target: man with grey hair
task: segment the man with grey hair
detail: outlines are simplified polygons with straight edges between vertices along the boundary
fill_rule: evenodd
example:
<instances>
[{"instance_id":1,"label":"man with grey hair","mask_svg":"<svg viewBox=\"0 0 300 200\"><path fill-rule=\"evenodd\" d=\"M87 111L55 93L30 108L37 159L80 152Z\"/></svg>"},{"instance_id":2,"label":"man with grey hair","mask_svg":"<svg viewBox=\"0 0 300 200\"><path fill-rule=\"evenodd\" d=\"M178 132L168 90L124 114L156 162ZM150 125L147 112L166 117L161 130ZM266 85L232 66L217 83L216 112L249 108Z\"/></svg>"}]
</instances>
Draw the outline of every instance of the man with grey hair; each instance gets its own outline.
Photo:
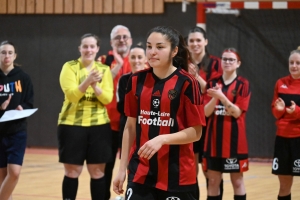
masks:
<instances>
[{"instance_id":1,"label":"man with grey hair","mask_svg":"<svg viewBox=\"0 0 300 200\"><path fill-rule=\"evenodd\" d=\"M118 149L121 145L121 138L119 129L120 123L120 114L117 109L117 87L120 77L125 74L131 72L131 68L128 59L132 42L131 34L129 30L126 26L120 25L116 25L112 30L110 36L111 39L110 42L112 49L107 56L102 56L97 60L111 67L111 72L113 77L114 87L114 94L112 102L106 106L110 120L111 127L112 133L112 145L113 155L117 155ZM106 163L105 173L106 187L106 200L110 200L110 187L112 178L112 174L115 162L115 158L112 162Z\"/></svg>"}]
</instances>

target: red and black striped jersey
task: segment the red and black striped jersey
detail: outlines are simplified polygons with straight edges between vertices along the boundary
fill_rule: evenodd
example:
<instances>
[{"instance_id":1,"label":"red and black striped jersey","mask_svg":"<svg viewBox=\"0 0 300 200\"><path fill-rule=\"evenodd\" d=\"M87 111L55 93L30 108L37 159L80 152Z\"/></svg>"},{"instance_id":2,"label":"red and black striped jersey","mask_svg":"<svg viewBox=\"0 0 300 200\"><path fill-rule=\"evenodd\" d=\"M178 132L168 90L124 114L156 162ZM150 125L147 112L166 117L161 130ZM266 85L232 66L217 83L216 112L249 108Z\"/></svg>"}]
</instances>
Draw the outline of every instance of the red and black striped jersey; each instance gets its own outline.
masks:
<instances>
[{"instance_id":1,"label":"red and black striped jersey","mask_svg":"<svg viewBox=\"0 0 300 200\"><path fill-rule=\"evenodd\" d=\"M220 58L217 57L212 55L209 55L209 59L210 59L207 69L206 73L201 66L201 63L198 64L199 68L199 74L203 80L208 81L212 79L216 78L222 75L223 73L222 67L221 66L221 62Z\"/></svg>"},{"instance_id":2,"label":"red and black striped jersey","mask_svg":"<svg viewBox=\"0 0 300 200\"><path fill-rule=\"evenodd\" d=\"M274 95L272 103L272 112L275 117L276 117L277 133L276 133L278 136L290 138L295 137L300 137L300 80L298 79L293 79L290 75L279 79L276 83L274 91ZM278 98L281 98L285 103L286 108L291 106L291 101L294 101L296 105L296 108L294 112L290 114L285 109L282 111L275 110L274 103Z\"/></svg>"},{"instance_id":3,"label":"red and black striped jersey","mask_svg":"<svg viewBox=\"0 0 300 200\"><path fill-rule=\"evenodd\" d=\"M206 129L206 134L204 150L204 155L207 157L234 158L248 158L248 147L246 135L245 117L249 104L251 92L250 91L249 83L244 77L238 76L229 84L225 86L222 76L212 80L207 83L207 89L214 87L218 84L222 85L222 91L229 100L243 111L238 118L236 118L227 113L227 110L220 100L217 101L214 112L208 117L208 121ZM206 93L204 100L204 104L208 103L212 99Z\"/></svg>"},{"instance_id":4,"label":"red and black striped jersey","mask_svg":"<svg viewBox=\"0 0 300 200\"><path fill-rule=\"evenodd\" d=\"M125 113L126 115L137 119L136 130L136 139L134 144L131 149L128 173L128 181L143 184L166 191L186 191L193 190L197 187L196 172L196 166L194 160L193 143L178 145L165 145L149 160L139 157L137 153L140 147L149 140L161 134L172 134L192 126L205 125L205 119L203 102L198 81L187 72L182 69L177 69L168 77L164 79L159 79L153 72L153 68L149 68L132 75L128 82L125 100Z\"/></svg>"}]
</instances>

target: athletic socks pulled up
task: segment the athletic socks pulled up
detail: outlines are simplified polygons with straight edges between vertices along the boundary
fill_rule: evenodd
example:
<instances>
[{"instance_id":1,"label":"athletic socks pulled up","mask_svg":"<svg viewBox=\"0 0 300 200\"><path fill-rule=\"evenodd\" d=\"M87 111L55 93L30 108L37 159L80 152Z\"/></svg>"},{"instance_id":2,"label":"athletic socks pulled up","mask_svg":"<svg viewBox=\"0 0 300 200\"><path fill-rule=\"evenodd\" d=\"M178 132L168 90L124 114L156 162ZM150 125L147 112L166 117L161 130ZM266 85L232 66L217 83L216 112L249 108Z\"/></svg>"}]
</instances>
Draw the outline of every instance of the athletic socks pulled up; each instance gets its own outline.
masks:
<instances>
[{"instance_id":1,"label":"athletic socks pulled up","mask_svg":"<svg viewBox=\"0 0 300 200\"><path fill-rule=\"evenodd\" d=\"M234 200L246 200L246 194L244 195L234 195Z\"/></svg>"},{"instance_id":2,"label":"athletic socks pulled up","mask_svg":"<svg viewBox=\"0 0 300 200\"><path fill-rule=\"evenodd\" d=\"M76 198L78 187L78 178L72 178L65 176L64 177L62 187L62 192L63 200L75 200Z\"/></svg>"},{"instance_id":3,"label":"athletic socks pulled up","mask_svg":"<svg viewBox=\"0 0 300 200\"><path fill-rule=\"evenodd\" d=\"M223 179L221 179L220 186L219 185L220 191L219 200L222 200L223 194Z\"/></svg>"},{"instance_id":4,"label":"athletic socks pulled up","mask_svg":"<svg viewBox=\"0 0 300 200\"><path fill-rule=\"evenodd\" d=\"M219 196L207 196L207 200L219 200Z\"/></svg>"},{"instance_id":5,"label":"athletic socks pulled up","mask_svg":"<svg viewBox=\"0 0 300 200\"><path fill-rule=\"evenodd\" d=\"M278 200L291 200L291 194L290 194L286 196L278 196Z\"/></svg>"},{"instance_id":6,"label":"athletic socks pulled up","mask_svg":"<svg viewBox=\"0 0 300 200\"><path fill-rule=\"evenodd\" d=\"M222 178L221 180L219 188L220 190L219 200L222 200L223 194L223 188L224 182ZM206 185L208 189L208 184L209 180L210 179L206 178Z\"/></svg>"},{"instance_id":7,"label":"athletic socks pulled up","mask_svg":"<svg viewBox=\"0 0 300 200\"><path fill-rule=\"evenodd\" d=\"M91 177L90 186L92 200L105 200L105 192L106 184L105 177L104 177L97 179L92 179Z\"/></svg>"}]
</instances>

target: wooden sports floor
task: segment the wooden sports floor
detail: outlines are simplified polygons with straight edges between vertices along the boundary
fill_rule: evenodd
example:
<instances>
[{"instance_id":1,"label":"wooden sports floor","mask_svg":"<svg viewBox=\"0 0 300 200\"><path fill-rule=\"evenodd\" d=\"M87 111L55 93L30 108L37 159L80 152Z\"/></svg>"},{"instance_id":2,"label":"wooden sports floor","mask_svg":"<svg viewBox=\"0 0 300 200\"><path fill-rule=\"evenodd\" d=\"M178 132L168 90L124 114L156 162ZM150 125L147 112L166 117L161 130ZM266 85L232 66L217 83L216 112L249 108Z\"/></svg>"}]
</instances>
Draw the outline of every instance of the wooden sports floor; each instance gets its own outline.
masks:
<instances>
[{"instance_id":1,"label":"wooden sports floor","mask_svg":"<svg viewBox=\"0 0 300 200\"><path fill-rule=\"evenodd\" d=\"M57 150L53 149L46 149L28 148L26 151L25 158L19 182L13 194L13 200L57 200L62 199L61 194L61 184L64 173L62 164L58 163L58 159ZM272 163L264 161L250 161L250 170L244 174L244 178L246 186L248 200L276 200L279 186L277 177L271 174L271 169ZM90 179L85 167L79 179L79 187L77 197L78 200L90 200L89 185ZM224 179L224 193L223 200L233 200L233 193L230 181L229 176L225 174ZM292 200L300 200L300 177L295 177L292 192ZM201 172L198 177L200 188L201 200L206 200L206 182ZM114 175L117 171L119 161L117 161L114 171ZM116 196L112 191L112 200Z\"/></svg>"}]
</instances>

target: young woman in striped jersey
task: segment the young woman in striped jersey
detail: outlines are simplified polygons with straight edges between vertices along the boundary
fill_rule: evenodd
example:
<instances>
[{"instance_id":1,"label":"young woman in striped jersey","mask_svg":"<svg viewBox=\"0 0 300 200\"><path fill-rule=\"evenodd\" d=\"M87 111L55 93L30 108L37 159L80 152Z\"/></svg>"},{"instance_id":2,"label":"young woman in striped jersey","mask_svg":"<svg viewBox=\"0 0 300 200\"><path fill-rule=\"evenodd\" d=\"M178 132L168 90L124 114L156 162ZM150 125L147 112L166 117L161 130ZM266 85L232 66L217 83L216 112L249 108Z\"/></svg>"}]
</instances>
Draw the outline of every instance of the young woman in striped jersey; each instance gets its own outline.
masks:
<instances>
[{"instance_id":1,"label":"young woman in striped jersey","mask_svg":"<svg viewBox=\"0 0 300 200\"><path fill-rule=\"evenodd\" d=\"M182 37L174 28L163 26L152 28L149 33L147 39L146 55L150 68L133 74L129 80L126 93L125 102L125 114L128 116L123 135L122 152L120 166L118 174L113 183L114 191L118 194L123 193L123 184L125 180L127 168L128 166L128 181L126 193L126 200L157 199L173 199L198 200L197 195L198 185L196 177L196 164L194 160L193 143L201 137L202 126L205 125L204 113L199 83L193 76L188 73L188 64L189 52Z\"/></svg>"},{"instance_id":2,"label":"young woman in striped jersey","mask_svg":"<svg viewBox=\"0 0 300 200\"><path fill-rule=\"evenodd\" d=\"M242 173L248 170L248 148L246 135L245 118L246 112L248 108L251 94L249 84L247 80L236 73L241 64L241 59L239 53L233 48L226 48L222 54L222 63L223 75L208 82L206 87L207 89L205 96L205 114L208 118L206 130L205 144L204 149L203 168L206 169L209 181L208 188L208 196L207 200L219 200L219 187L222 177L222 173L230 173L230 176L234 192L234 200L246 200L246 192Z\"/></svg>"}]
</instances>

